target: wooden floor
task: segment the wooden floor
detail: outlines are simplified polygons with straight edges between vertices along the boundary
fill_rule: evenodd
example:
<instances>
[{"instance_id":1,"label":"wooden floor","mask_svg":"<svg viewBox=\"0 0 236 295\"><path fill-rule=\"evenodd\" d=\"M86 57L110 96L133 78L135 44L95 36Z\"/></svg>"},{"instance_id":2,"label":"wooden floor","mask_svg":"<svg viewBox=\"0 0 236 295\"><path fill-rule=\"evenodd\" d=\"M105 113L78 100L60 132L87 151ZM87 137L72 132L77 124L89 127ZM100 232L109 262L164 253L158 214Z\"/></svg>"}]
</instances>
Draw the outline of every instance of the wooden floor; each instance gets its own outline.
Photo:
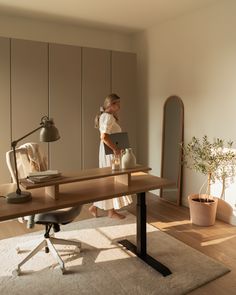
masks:
<instances>
[{"instance_id":1,"label":"wooden floor","mask_svg":"<svg viewBox=\"0 0 236 295\"><path fill-rule=\"evenodd\" d=\"M159 228L163 231L179 240L213 258L222 262L231 269L230 273L225 275L190 293L192 295L207 295L211 294L222 295L230 295L236 294L236 227L224 223L220 221L216 222L215 226L205 228L192 225L189 220L189 210L184 207L178 207L163 201L160 201L156 196L150 195L147 198L148 222ZM17 221L9 221L0 223L0 239L2 239L27 233L41 229L41 226L36 226L33 231L26 229L25 225L21 224ZM85 205L80 215L77 220L86 219L91 217L87 210L89 205ZM129 206L129 211L135 214L135 205Z\"/></svg>"}]
</instances>

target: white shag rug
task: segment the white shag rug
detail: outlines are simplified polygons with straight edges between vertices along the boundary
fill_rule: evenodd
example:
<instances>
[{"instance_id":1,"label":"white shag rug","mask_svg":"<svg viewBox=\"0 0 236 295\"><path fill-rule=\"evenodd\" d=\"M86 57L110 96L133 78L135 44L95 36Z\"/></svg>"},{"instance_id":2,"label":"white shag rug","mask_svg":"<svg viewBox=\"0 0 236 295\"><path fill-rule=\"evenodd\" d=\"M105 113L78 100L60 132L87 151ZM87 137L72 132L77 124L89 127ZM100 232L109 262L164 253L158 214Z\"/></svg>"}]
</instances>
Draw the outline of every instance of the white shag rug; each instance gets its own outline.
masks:
<instances>
[{"instance_id":1,"label":"white shag rug","mask_svg":"<svg viewBox=\"0 0 236 295\"><path fill-rule=\"evenodd\" d=\"M18 276L12 275L12 271L16 268L17 263L21 261L29 252L17 254L15 250L16 245L35 240L36 244L42 237L42 231L0 241L0 255L1 259L0 276L0 295L16 295L20 294L29 295L65 294L96 295L116 294L123 295L148 295L152 294L164 295L185 294L194 289L229 272L227 267L179 241L150 225L147 226L148 236L148 253L168 267L173 271L171 275L164 277L152 268L141 261L134 255L120 246L117 241L126 238L135 243L136 239L136 218L132 214L125 212L127 218L123 220L115 220L105 217L84 220L72 223L61 227L62 231L55 236L67 239L77 239L82 241L82 252L78 254L74 250L73 246L58 246L67 269L67 274L62 275L60 269L51 254L46 254L43 250L22 267L22 275Z\"/></svg>"}]
</instances>

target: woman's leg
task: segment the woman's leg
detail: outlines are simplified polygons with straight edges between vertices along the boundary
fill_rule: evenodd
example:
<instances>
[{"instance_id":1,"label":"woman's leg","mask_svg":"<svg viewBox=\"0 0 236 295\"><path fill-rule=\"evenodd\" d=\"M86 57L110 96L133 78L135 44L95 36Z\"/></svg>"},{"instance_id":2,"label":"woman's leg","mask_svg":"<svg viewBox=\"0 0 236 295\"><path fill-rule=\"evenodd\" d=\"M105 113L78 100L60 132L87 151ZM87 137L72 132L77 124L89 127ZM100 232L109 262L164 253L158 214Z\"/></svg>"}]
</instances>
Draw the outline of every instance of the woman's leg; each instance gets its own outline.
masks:
<instances>
[{"instance_id":1,"label":"woman's leg","mask_svg":"<svg viewBox=\"0 0 236 295\"><path fill-rule=\"evenodd\" d=\"M97 208L96 206L92 205L89 207L89 211L94 217L98 217Z\"/></svg>"},{"instance_id":2,"label":"woman's leg","mask_svg":"<svg viewBox=\"0 0 236 295\"><path fill-rule=\"evenodd\" d=\"M115 211L114 207L113 209L108 210L108 217L118 219L123 219L127 216L121 214L116 211Z\"/></svg>"},{"instance_id":3,"label":"woman's leg","mask_svg":"<svg viewBox=\"0 0 236 295\"><path fill-rule=\"evenodd\" d=\"M116 211L116 209L126 206L130 203L126 202L124 202L123 199L125 197L122 197L118 198L101 201L95 202L89 207L89 211L94 217L98 217L98 208L102 210L103 210L107 211L108 215L108 217L113 218L120 219L124 219L125 217L125 215L121 214ZM115 206L116 208L115 210L114 208ZM132 202L132 199L131 200Z\"/></svg>"},{"instance_id":4,"label":"woman's leg","mask_svg":"<svg viewBox=\"0 0 236 295\"><path fill-rule=\"evenodd\" d=\"M125 215L118 213L114 208L112 209L106 210L108 213L108 217L118 219L124 219L125 217ZM96 206L92 205L89 208L89 212L95 217L97 218L98 216L98 211Z\"/></svg>"}]
</instances>

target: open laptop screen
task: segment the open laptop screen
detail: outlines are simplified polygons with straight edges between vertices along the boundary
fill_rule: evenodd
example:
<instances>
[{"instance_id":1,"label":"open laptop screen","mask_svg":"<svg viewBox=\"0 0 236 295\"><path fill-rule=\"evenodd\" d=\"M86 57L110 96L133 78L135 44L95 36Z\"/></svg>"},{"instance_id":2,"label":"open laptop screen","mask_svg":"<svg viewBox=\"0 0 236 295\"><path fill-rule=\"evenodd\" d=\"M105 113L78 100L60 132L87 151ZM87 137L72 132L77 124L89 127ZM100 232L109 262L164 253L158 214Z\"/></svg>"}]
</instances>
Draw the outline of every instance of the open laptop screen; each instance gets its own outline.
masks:
<instances>
[{"instance_id":1,"label":"open laptop screen","mask_svg":"<svg viewBox=\"0 0 236 295\"><path fill-rule=\"evenodd\" d=\"M123 149L131 147L129 145L128 133L126 132L118 132L120 133L115 133L109 134L109 136L111 140L119 149ZM112 148L111 150L104 142L105 153L106 155L113 154Z\"/></svg>"}]
</instances>

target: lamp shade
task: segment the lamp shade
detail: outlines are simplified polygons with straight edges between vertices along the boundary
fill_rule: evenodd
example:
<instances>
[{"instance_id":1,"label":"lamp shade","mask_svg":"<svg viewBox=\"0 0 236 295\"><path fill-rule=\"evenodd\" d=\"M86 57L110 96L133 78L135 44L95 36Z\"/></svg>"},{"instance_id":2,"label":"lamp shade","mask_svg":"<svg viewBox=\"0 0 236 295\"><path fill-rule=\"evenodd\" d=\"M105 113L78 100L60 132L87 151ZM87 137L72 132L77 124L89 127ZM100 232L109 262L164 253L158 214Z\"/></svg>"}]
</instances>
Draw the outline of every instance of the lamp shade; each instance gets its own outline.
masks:
<instances>
[{"instance_id":1,"label":"lamp shade","mask_svg":"<svg viewBox=\"0 0 236 295\"><path fill-rule=\"evenodd\" d=\"M41 124L43 125L43 126L40 131L40 141L45 142L50 142L58 140L60 137L58 129L56 128L52 119L48 119L46 116L45 119L44 117Z\"/></svg>"}]
</instances>

